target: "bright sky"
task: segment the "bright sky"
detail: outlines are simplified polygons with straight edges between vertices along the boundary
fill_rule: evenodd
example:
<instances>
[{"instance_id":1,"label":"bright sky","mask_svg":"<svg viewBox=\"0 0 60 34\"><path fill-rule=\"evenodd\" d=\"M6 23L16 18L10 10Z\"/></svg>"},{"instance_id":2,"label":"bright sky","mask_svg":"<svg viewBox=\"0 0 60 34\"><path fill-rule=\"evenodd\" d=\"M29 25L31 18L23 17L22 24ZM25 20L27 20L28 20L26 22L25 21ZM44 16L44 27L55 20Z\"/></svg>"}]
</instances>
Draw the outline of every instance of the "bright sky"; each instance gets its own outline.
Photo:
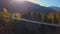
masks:
<instances>
[{"instance_id":1,"label":"bright sky","mask_svg":"<svg viewBox=\"0 0 60 34\"><path fill-rule=\"evenodd\" d=\"M60 0L28 0L33 2L36 3L37 3L43 6L48 6L46 7L51 6L55 6L60 7Z\"/></svg>"},{"instance_id":2,"label":"bright sky","mask_svg":"<svg viewBox=\"0 0 60 34\"><path fill-rule=\"evenodd\" d=\"M43 6L48 6L46 7L51 6L55 6L60 7L60 0L28 0L32 2L39 4ZM0 5L1 3L1 1L5 2L2 0L0 0L0 1ZM14 0L12 1L16 1L18 0ZM28 1L27 0L25 0L22 1L24 1ZM19 0L17 1L21 1L21 0ZM8 0L10 1L12 0ZM7 0L5 0L5 1L6 1Z\"/></svg>"}]
</instances>

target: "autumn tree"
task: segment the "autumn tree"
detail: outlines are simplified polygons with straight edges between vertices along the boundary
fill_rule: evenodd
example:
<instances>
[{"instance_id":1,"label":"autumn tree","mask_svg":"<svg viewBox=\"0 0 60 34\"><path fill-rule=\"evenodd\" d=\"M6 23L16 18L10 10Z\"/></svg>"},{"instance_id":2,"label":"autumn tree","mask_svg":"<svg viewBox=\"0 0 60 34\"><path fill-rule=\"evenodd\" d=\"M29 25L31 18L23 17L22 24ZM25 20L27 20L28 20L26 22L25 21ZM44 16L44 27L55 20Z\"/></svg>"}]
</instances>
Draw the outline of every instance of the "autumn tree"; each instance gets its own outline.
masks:
<instances>
[{"instance_id":1,"label":"autumn tree","mask_svg":"<svg viewBox=\"0 0 60 34\"><path fill-rule=\"evenodd\" d=\"M55 14L57 23L60 24L60 12L56 12Z\"/></svg>"},{"instance_id":2,"label":"autumn tree","mask_svg":"<svg viewBox=\"0 0 60 34\"><path fill-rule=\"evenodd\" d=\"M0 11L0 21L2 19L2 15Z\"/></svg>"},{"instance_id":3,"label":"autumn tree","mask_svg":"<svg viewBox=\"0 0 60 34\"><path fill-rule=\"evenodd\" d=\"M47 17L48 22L53 23L54 23L54 17L55 13L52 12L51 11Z\"/></svg>"},{"instance_id":4,"label":"autumn tree","mask_svg":"<svg viewBox=\"0 0 60 34\"><path fill-rule=\"evenodd\" d=\"M2 14L3 18L3 19L7 24L9 21L9 16L8 12L6 8L3 8Z\"/></svg>"},{"instance_id":5,"label":"autumn tree","mask_svg":"<svg viewBox=\"0 0 60 34\"><path fill-rule=\"evenodd\" d=\"M3 8L1 12L1 22L5 24L6 26L9 22L9 14L7 9L5 8Z\"/></svg>"},{"instance_id":6,"label":"autumn tree","mask_svg":"<svg viewBox=\"0 0 60 34\"><path fill-rule=\"evenodd\" d=\"M22 20L22 14L18 13L14 13L13 15L12 13L12 17L13 17L11 21L13 22L16 21L20 21L21 18Z\"/></svg>"}]
</instances>

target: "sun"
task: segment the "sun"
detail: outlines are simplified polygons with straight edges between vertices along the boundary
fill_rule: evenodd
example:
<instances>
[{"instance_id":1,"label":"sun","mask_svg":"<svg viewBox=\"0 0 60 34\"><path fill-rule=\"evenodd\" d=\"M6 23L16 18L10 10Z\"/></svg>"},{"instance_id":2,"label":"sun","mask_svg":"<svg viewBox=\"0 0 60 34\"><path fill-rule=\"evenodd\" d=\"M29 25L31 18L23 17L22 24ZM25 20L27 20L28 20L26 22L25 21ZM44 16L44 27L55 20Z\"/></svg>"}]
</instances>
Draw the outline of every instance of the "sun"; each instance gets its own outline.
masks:
<instances>
[{"instance_id":1,"label":"sun","mask_svg":"<svg viewBox=\"0 0 60 34\"><path fill-rule=\"evenodd\" d=\"M31 1L32 2L34 0L28 0L26 1Z\"/></svg>"},{"instance_id":2,"label":"sun","mask_svg":"<svg viewBox=\"0 0 60 34\"><path fill-rule=\"evenodd\" d=\"M15 1L31 1L29 0L12 0Z\"/></svg>"},{"instance_id":3,"label":"sun","mask_svg":"<svg viewBox=\"0 0 60 34\"><path fill-rule=\"evenodd\" d=\"M12 0L15 1L33 1L31 0Z\"/></svg>"},{"instance_id":4,"label":"sun","mask_svg":"<svg viewBox=\"0 0 60 34\"><path fill-rule=\"evenodd\" d=\"M23 3L22 2L24 3L24 1L28 1L33 2L33 0L13 0L9 1L10 6L12 3L17 3L15 2L19 3Z\"/></svg>"}]
</instances>

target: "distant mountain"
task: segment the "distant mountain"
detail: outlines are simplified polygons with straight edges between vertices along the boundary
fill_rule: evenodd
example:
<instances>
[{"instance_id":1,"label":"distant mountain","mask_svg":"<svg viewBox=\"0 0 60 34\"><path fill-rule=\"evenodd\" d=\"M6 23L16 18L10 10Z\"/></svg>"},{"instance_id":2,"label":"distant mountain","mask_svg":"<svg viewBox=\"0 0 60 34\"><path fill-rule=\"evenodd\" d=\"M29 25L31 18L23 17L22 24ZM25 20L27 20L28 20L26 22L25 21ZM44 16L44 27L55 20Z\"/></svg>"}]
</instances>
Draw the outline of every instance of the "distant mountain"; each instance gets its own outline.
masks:
<instances>
[{"instance_id":1,"label":"distant mountain","mask_svg":"<svg viewBox=\"0 0 60 34\"><path fill-rule=\"evenodd\" d=\"M30 12L34 11L41 12L45 14L47 14L51 12L57 12L53 9L48 7L41 6L38 4L33 3L28 1L24 1L20 2L11 2L11 4L7 3L8 4L4 6L10 11L8 12L14 13L16 13L19 12L17 13L21 12L19 13L26 11L30 11Z\"/></svg>"},{"instance_id":2,"label":"distant mountain","mask_svg":"<svg viewBox=\"0 0 60 34\"><path fill-rule=\"evenodd\" d=\"M51 8L57 11L60 11L60 7L51 6L50 8Z\"/></svg>"}]
</instances>

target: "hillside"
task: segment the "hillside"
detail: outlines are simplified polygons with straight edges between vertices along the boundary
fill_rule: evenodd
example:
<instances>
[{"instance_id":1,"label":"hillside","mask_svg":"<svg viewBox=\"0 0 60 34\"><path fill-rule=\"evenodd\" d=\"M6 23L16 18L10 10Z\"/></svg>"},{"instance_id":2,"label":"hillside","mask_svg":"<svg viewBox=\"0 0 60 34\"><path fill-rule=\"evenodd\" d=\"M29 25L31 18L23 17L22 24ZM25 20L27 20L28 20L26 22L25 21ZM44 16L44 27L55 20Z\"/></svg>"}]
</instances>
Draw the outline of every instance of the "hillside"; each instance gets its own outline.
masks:
<instances>
[{"instance_id":1,"label":"hillside","mask_svg":"<svg viewBox=\"0 0 60 34\"><path fill-rule=\"evenodd\" d=\"M35 12L36 11L41 12L45 14L49 14L51 12L56 12L54 9L47 7L42 6L38 4L33 3L28 1L23 1L25 2L20 2L22 3L18 2L17 4L17 2L10 4L12 5L8 4L6 7L11 13L24 12L24 11Z\"/></svg>"}]
</instances>

